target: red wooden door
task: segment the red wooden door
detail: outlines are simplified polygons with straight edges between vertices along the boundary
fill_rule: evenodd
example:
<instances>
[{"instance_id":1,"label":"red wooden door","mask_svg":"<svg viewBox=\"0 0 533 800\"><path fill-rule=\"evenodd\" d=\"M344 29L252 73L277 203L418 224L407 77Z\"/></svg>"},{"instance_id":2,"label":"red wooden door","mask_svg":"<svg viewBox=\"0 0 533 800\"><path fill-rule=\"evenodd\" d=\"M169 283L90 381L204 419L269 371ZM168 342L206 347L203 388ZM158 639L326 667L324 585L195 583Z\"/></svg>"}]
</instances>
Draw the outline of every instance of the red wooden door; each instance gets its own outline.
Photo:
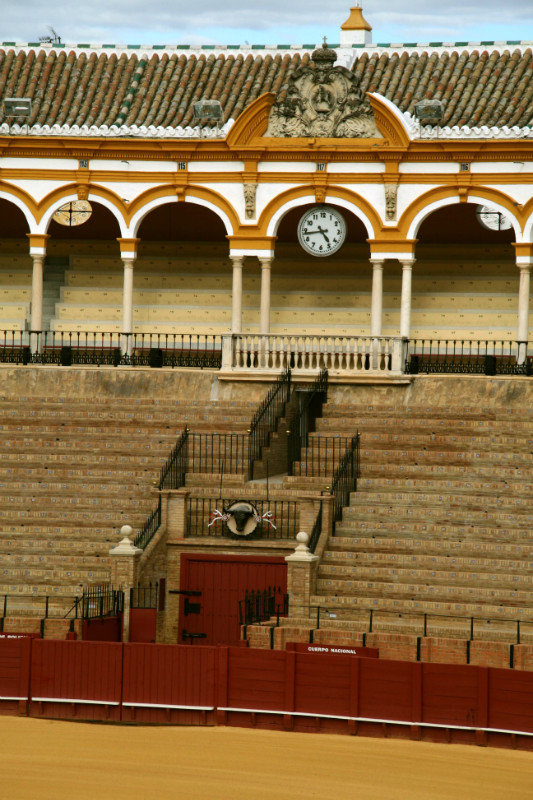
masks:
<instances>
[{"instance_id":1,"label":"red wooden door","mask_svg":"<svg viewBox=\"0 0 533 800\"><path fill-rule=\"evenodd\" d=\"M239 601L244 599L246 590L262 590L272 587L280 587L285 594L287 585L287 566L283 557L253 557L181 554L181 591L201 591L199 596L181 595L178 643L195 643L207 645L226 644L233 645L238 643L240 638L239 617ZM205 634L205 637L189 637L189 634Z\"/></svg>"}]
</instances>

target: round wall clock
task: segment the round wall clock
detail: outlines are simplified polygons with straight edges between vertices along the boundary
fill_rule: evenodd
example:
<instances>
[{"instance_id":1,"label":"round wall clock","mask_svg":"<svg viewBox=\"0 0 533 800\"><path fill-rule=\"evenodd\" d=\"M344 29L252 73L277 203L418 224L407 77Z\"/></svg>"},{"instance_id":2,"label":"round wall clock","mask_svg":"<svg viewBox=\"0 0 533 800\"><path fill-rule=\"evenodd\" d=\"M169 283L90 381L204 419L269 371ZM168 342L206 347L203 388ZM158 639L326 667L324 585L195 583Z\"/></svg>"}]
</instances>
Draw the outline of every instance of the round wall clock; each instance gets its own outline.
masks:
<instances>
[{"instance_id":1,"label":"round wall clock","mask_svg":"<svg viewBox=\"0 0 533 800\"><path fill-rule=\"evenodd\" d=\"M487 206L479 206L476 213L479 221L484 227L490 230L509 230L512 226L511 220L505 215Z\"/></svg>"},{"instance_id":2,"label":"round wall clock","mask_svg":"<svg viewBox=\"0 0 533 800\"><path fill-rule=\"evenodd\" d=\"M315 256L322 257L330 255L339 250L346 238L346 223L344 217L336 208L326 205L317 205L305 212L301 218L298 227L298 240L305 251Z\"/></svg>"}]
</instances>

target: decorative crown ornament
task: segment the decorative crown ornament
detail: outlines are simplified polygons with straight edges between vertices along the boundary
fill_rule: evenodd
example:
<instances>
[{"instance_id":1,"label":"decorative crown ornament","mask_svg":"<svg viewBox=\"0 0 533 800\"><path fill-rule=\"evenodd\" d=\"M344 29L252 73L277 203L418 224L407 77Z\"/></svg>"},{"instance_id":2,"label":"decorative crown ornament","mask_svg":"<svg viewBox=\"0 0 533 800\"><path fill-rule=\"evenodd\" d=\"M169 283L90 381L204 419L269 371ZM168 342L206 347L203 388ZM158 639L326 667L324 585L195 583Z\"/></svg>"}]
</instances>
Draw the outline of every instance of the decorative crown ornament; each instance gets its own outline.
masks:
<instances>
[{"instance_id":1,"label":"decorative crown ornament","mask_svg":"<svg viewBox=\"0 0 533 800\"><path fill-rule=\"evenodd\" d=\"M342 66L334 66L337 58L336 52L328 47L325 36L323 46L312 53L312 66L301 67L293 72L281 90L270 112L269 123L265 136L273 137L382 138L376 124L371 106L362 92L354 74Z\"/></svg>"}]
</instances>

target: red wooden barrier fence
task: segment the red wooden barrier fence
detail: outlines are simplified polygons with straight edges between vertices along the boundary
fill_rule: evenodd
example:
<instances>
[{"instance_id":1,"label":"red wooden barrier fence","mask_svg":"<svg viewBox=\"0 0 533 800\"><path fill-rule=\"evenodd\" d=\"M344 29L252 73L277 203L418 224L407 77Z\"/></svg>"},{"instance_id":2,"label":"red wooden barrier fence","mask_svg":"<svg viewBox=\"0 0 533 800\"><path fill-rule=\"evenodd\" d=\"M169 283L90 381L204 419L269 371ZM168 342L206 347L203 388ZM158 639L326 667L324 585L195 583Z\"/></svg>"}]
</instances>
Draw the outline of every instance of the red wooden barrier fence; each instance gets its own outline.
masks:
<instances>
[{"instance_id":1,"label":"red wooden barrier fence","mask_svg":"<svg viewBox=\"0 0 533 800\"><path fill-rule=\"evenodd\" d=\"M149 723L214 724L216 647L195 647L130 643L124 645L124 673L122 708L122 720Z\"/></svg>"},{"instance_id":2,"label":"red wooden barrier fence","mask_svg":"<svg viewBox=\"0 0 533 800\"><path fill-rule=\"evenodd\" d=\"M152 644L0 639L0 711L41 717L190 724L217 724L399 736L440 741L476 742L533 749L533 673L483 667L369 659L350 656L206 646L202 647Z\"/></svg>"},{"instance_id":3,"label":"red wooden barrier fence","mask_svg":"<svg viewBox=\"0 0 533 800\"><path fill-rule=\"evenodd\" d=\"M31 681L30 716L53 718L64 718L119 721L121 717L121 695L123 646L119 643L52 640L34 640L32 644L31 663Z\"/></svg>"}]
</instances>

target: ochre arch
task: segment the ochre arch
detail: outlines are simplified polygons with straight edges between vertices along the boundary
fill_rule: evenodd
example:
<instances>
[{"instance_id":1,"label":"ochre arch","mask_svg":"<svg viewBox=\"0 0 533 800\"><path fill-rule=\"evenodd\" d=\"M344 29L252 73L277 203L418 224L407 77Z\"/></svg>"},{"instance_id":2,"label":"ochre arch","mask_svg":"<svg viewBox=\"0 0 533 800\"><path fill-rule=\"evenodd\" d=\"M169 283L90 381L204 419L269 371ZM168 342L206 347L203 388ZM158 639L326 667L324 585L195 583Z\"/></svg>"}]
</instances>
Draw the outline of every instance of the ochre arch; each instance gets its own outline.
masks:
<instances>
[{"instance_id":1,"label":"ochre arch","mask_svg":"<svg viewBox=\"0 0 533 800\"><path fill-rule=\"evenodd\" d=\"M128 225L130 225L133 218L137 216L141 210L155 200L169 197L169 202L184 200L188 196L203 200L218 208L227 218L233 230L227 232L229 236L239 228L239 220L238 215L233 206L220 194L210 189L195 185L188 185L179 193L174 186L159 186L148 189L141 194L133 201L129 210ZM138 224L144 219L144 214ZM225 223L224 218L220 215L221 219ZM150 209L145 213L149 213Z\"/></svg>"},{"instance_id":2,"label":"ochre arch","mask_svg":"<svg viewBox=\"0 0 533 800\"><path fill-rule=\"evenodd\" d=\"M32 228L31 222L24 210L25 209L31 216L36 224L38 220L37 215L38 208L37 204L30 194L22 189L3 180L0 180L0 191L10 195L17 199L19 203L13 203L24 215L31 232ZM5 198L8 202L9 202L9 198Z\"/></svg>"},{"instance_id":3,"label":"ochre arch","mask_svg":"<svg viewBox=\"0 0 533 800\"><path fill-rule=\"evenodd\" d=\"M274 93L269 92L262 95L255 100L243 110L229 131L226 137L226 144L231 148L237 147L248 144L252 141L263 136L268 126L268 120L271 109L276 97Z\"/></svg>"},{"instance_id":4,"label":"ochre arch","mask_svg":"<svg viewBox=\"0 0 533 800\"><path fill-rule=\"evenodd\" d=\"M368 219L374 231L367 231L369 238L378 238L382 228L381 219L375 210L361 195L339 186L327 186L324 202L333 202L335 198L341 199L349 203L364 214ZM315 197L315 185L302 185L285 191L278 195L269 202L259 217L257 227L254 231L256 235L266 236L270 224L275 214L286 204L291 201L309 196ZM364 220L358 217L364 225ZM353 215L358 216L355 210Z\"/></svg>"},{"instance_id":5,"label":"ochre arch","mask_svg":"<svg viewBox=\"0 0 533 800\"><path fill-rule=\"evenodd\" d=\"M518 205L506 194L498 190L487 187L479 187L475 186L469 187L468 191L464 198L461 197L462 188L451 186L447 187L440 187L429 190L412 202L403 213L398 223L399 233L405 237L415 238L418 231L410 231L411 226L417 215L427 207L441 200L456 198L455 202L469 202L469 196L482 198L493 202L506 209L522 232L525 222L524 207ZM425 217L419 221L419 226Z\"/></svg>"},{"instance_id":6,"label":"ochre arch","mask_svg":"<svg viewBox=\"0 0 533 800\"><path fill-rule=\"evenodd\" d=\"M83 184L84 189L88 192L89 198L101 197L118 210L115 216L121 232L127 228L129 224L129 215L127 206L121 198L114 192L100 185L87 184ZM46 214L49 209L57 204L62 199L73 195L77 196L79 184L71 183L58 188L54 190L43 198L38 205L38 210L37 221L40 222Z\"/></svg>"}]
</instances>

